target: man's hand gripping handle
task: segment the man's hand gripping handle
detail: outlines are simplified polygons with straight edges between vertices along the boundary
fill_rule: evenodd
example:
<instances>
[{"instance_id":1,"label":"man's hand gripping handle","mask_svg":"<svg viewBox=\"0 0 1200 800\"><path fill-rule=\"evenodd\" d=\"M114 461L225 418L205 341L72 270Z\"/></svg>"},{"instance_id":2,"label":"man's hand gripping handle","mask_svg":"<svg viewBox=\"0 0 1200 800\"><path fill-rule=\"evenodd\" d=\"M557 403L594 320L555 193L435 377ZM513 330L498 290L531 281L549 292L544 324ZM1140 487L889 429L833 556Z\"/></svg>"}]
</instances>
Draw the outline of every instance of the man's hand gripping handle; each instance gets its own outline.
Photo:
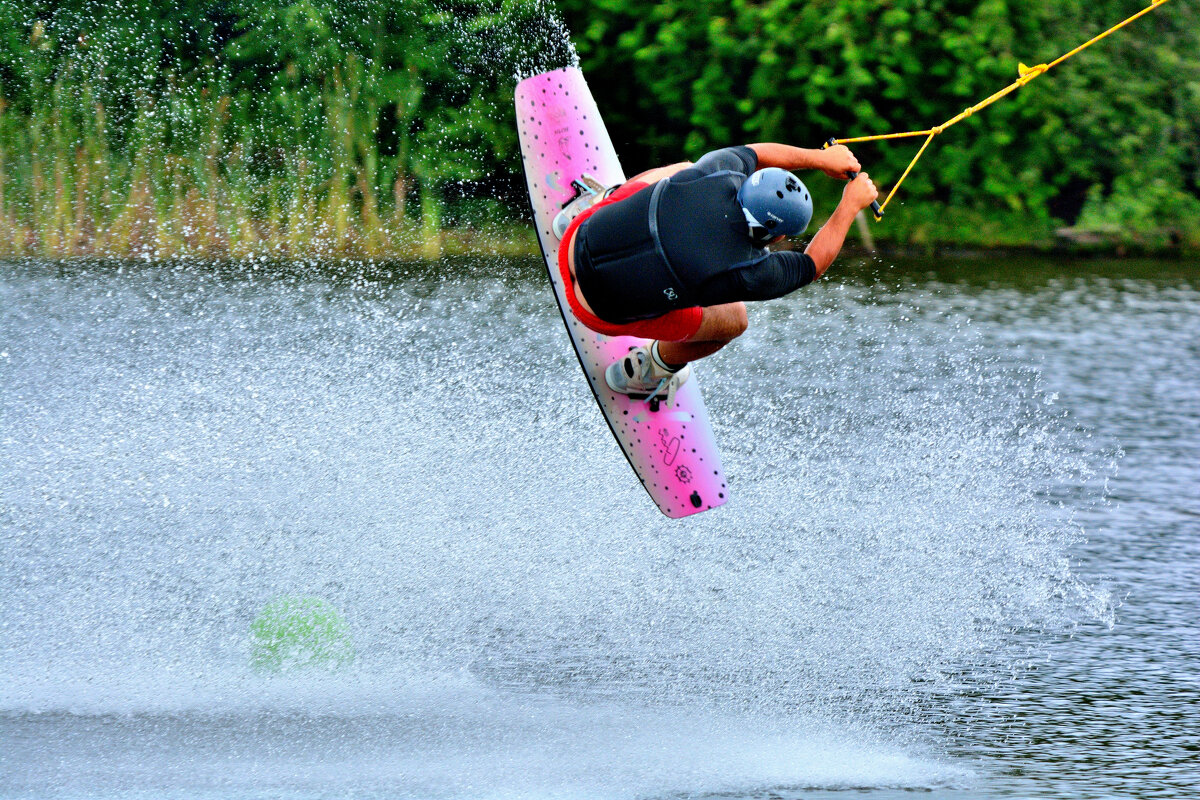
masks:
<instances>
[{"instance_id":1,"label":"man's hand gripping handle","mask_svg":"<svg viewBox=\"0 0 1200 800\"><path fill-rule=\"evenodd\" d=\"M876 220L879 221L883 219L883 211L877 200L871 203L871 209ZM822 150L837 145L837 139L831 136L822 146ZM846 173L848 180L854 180L859 174L853 171L849 171Z\"/></svg>"}]
</instances>

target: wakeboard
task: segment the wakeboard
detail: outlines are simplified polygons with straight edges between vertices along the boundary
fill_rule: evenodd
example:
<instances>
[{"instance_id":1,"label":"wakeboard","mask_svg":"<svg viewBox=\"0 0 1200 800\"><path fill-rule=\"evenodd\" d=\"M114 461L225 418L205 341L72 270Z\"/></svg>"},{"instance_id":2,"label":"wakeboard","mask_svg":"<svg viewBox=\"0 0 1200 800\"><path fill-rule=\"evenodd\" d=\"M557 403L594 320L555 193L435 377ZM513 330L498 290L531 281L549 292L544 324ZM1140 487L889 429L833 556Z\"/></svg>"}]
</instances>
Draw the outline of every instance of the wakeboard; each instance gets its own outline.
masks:
<instances>
[{"instance_id":1,"label":"wakeboard","mask_svg":"<svg viewBox=\"0 0 1200 800\"><path fill-rule=\"evenodd\" d=\"M515 96L518 130L525 174L539 242L562 318L590 388L614 437L649 495L663 514L676 519L721 506L730 497L719 453L701 393L695 364L690 379L677 391L673 407L660 400L630 397L609 389L603 371L631 349L648 341L626 336L610 337L595 333L581 323L570 310L558 265L559 240L553 233L552 222L556 214L577 195L571 183L588 173L610 187L624 182L625 177L610 138L581 70L572 67L559 69L526 78L517 85Z\"/></svg>"}]
</instances>

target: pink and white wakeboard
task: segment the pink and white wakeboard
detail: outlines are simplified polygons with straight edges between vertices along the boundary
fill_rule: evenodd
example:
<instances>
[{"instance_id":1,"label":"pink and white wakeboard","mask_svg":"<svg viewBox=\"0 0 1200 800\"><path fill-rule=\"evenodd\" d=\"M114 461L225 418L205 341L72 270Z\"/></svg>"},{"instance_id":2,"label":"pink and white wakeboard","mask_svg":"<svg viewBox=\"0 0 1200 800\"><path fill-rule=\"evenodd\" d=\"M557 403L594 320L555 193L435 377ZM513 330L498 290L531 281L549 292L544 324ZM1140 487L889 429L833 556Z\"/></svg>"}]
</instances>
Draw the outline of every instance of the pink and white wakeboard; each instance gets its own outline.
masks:
<instances>
[{"instance_id":1,"label":"pink and white wakeboard","mask_svg":"<svg viewBox=\"0 0 1200 800\"><path fill-rule=\"evenodd\" d=\"M575 196L570 182L587 172L609 187L623 182L625 178L609 136L580 69L564 68L526 78L518 84L515 94L518 130L527 184L538 236L558 305L580 363L607 422L637 476L662 513L676 519L723 505L730 495L700 389L694 364L692 376L677 392L674 407L625 396L608 388L603 374L608 365L645 340L632 337L608 337L589 330L570 311L558 266L559 239L552 233L552 220L560 209Z\"/></svg>"}]
</instances>

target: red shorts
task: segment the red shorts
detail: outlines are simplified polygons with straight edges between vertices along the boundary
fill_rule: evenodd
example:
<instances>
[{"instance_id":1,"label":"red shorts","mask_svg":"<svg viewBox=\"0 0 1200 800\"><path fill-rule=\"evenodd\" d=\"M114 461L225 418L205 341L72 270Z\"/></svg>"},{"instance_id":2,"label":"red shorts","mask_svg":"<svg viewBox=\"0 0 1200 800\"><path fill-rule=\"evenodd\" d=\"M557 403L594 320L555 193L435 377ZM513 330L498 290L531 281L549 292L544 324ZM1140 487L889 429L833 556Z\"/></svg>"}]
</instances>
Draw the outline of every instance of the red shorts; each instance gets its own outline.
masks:
<instances>
[{"instance_id":1,"label":"red shorts","mask_svg":"<svg viewBox=\"0 0 1200 800\"><path fill-rule=\"evenodd\" d=\"M701 325L703 313L700 306L674 310L658 317L622 324L610 323L599 318L585 309L576 296L569 264L569 249L573 244L574 234L581 224L601 207L624 199L649 186L645 182L631 181L624 184L608 197L579 214L572 222L565 233L559 248L558 259L561 276L570 309L577 319L590 329L598 333L610 336L629 336L670 341L683 341L694 335Z\"/></svg>"}]
</instances>

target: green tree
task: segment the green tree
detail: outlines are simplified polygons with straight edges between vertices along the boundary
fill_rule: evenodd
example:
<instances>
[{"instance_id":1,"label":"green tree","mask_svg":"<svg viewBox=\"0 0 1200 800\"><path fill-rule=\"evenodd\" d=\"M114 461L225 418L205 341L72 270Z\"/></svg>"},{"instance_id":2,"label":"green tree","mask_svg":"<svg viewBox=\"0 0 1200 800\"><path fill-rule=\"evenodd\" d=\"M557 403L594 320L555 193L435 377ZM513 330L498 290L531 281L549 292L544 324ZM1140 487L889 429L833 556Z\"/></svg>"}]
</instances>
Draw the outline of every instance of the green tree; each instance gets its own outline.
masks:
<instances>
[{"instance_id":1,"label":"green tree","mask_svg":"<svg viewBox=\"0 0 1200 800\"><path fill-rule=\"evenodd\" d=\"M951 0L844 0L832 6L781 0L756 3L743 0L666 1L650 8L622 0L563 0L564 13L576 33L580 54L616 139L636 144L624 156L632 171L733 142L771 138L814 147L826 138L926 128L941 122L1017 78L1017 62L1045 63L1139 8L1130 2L1069 0L1052 6L1020 0L955 1ZM893 214L890 227L943 215L942 208L993 214L1005 208L1018 220L1049 226L1052 216L1073 223L1088 202L1085 219L1119 215L1133 228L1185 223L1196 211L1200 26L1189 5L1171 3L937 138L902 190L905 214ZM885 185L898 176L919 145L918 140L858 147L872 173Z\"/></svg>"}]
</instances>

